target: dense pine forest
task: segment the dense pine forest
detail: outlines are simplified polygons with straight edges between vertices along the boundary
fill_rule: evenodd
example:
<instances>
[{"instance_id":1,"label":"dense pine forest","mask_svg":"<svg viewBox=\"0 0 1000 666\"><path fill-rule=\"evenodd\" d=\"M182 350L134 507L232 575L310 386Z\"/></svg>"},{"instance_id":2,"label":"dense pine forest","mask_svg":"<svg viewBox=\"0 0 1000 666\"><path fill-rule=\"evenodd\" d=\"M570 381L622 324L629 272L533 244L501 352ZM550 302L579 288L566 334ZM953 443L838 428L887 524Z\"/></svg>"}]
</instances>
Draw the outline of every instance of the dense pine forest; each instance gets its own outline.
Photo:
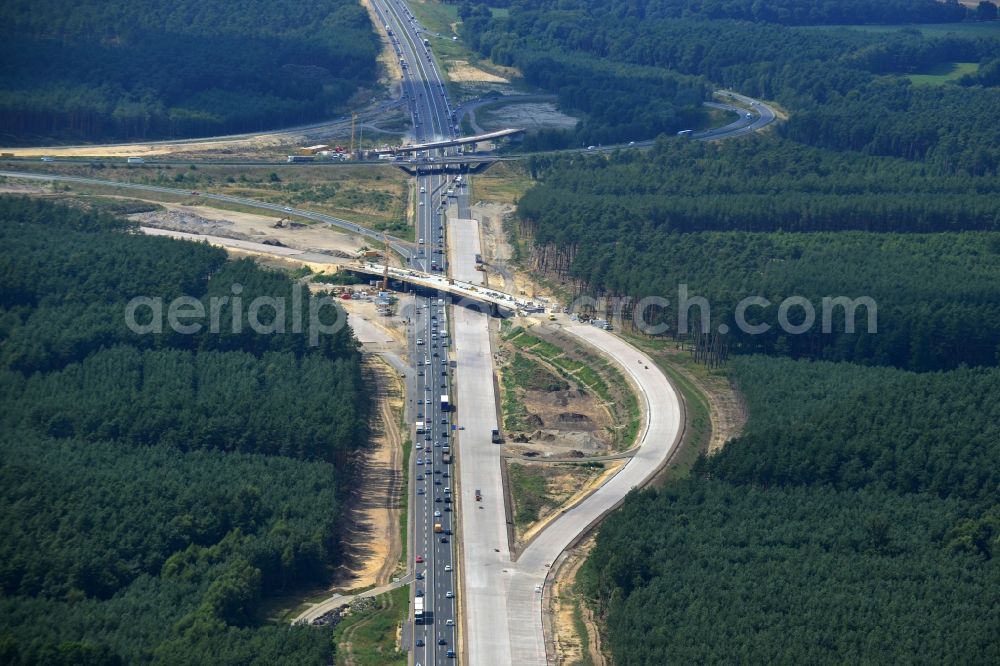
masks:
<instances>
[{"instance_id":1,"label":"dense pine forest","mask_svg":"<svg viewBox=\"0 0 1000 666\"><path fill-rule=\"evenodd\" d=\"M699 462L693 478L659 491L634 494L602 527L582 578L606 622L608 642L616 664L763 663L995 663L1000 657L1000 613L994 593L1000 583L1000 505L997 472L1000 467L1000 371L993 369L917 374L891 369L757 357L736 358L732 370L747 398L750 414L746 432L716 456Z\"/></svg>"},{"instance_id":2,"label":"dense pine forest","mask_svg":"<svg viewBox=\"0 0 1000 666\"><path fill-rule=\"evenodd\" d=\"M674 76L779 102L792 114L781 133L812 145L928 161L945 173L992 174L1000 165L1000 128L990 120L1000 101L996 63L1000 61L1000 40L957 36L927 38L915 29L881 33L814 27L842 21L832 15L842 10L849 23L915 23L961 19L966 13L960 5L929 0L902 0L892 3L795 2L798 17L810 28L789 27L758 16L755 22L734 20L748 3L677 2L650 0L622 3L591 0L512 2L509 14L494 19L482 6L460 5L464 37L482 54L497 62L522 68L528 82L556 91L564 108L587 115L576 130L529 139L526 148L566 145L646 139L692 126L698 100L683 86L663 94L655 85L636 88L632 77L580 79L546 78L535 73L551 61L573 63L580 72L597 65L626 72L634 68L661 70L661 77ZM979 63L979 73L949 87L915 86L905 77L958 62ZM777 3L754 2L751 6L778 9ZM638 126L635 118L648 118L652 121ZM596 100L592 106L575 100Z\"/></svg>"},{"instance_id":3,"label":"dense pine forest","mask_svg":"<svg viewBox=\"0 0 1000 666\"><path fill-rule=\"evenodd\" d=\"M52 141L130 140L256 131L321 119L344 109L350 97L362 87L372 87L376 80L378 43L365 9L352 0L325 0L307 3L284 0L243 2L237 10L226 0L161 0L109 1L81 0L68 11L65 3L52 0L13 0L0 7L0 144L15 145Z\"/></svg>"},{"instance_id":4,"label":"dense pine forest","mask_svg":"<svg viewBox=\"0 0 1000 666\"><path fill-rule=\"evenodd\" d=\"M678 286L709 301L711 331L728 325L726 373L745 398L749 416L744 432L713 456L700 459L688 477L656 491L635 492L602 526L577 583L597 613L604 644L616 664L769 663L995 663L1000 660L1000 615L995 592L1000 584L1000 412L1000 206L1000 126L993 120L1000 101L1000 39L974 36L974 31L863 30L833 25L946 23L996 18L991 2L971 11L954 2L899 0L889 2L648 0L510 0L504 13L461 4L462 32L483 57L521 68L527 81L559 92L559 103L584 118L573 131L540 133L525 140L528 149L661 137L649 151L531 157L527 167L536 184L520 199L512 233L528 240L530 266L583 295L671 299L646 319L677 335ZM638 97L627 80L572 81L569 92L535 71L549 61L587 67L659 69L663 74L776 102L787 118L761 136L704 145L672 136L683 121L695 128L697 99L647 89ZM865 333L867 309L861 307L853 334L835 317L829 332L820 331L821 300L870 296L877 304L877 333ZM796 294L813 304L818 323L800 335L778 329L777 303ZM747 335L734 326L734 306L749 295L766 298L771 309L754 311L748 322L772 327L765 334ZM659 104L666 114L640 127L634 117ZM933 76L960 64L972 72L948 81Z\"/></svg>"},{"instance_id":5,"label":"dense pine forest","mask_svg":"<svg viewBox=\"0 0 1000 666\"><path fill-rule=\"evenodd\" d=\"M604 160L585 157L534 158L530 165L540 182L519 201L520 232L534 240L536 268L573 282L580 292L634 297L663 296L673 304L649 323L667 322L671 336L677 334L678 285L686 284L690 295L709 299L712 329L725 323L731 331L728 342L733 352L764 352L928 370L996 364L1000 350L1000 196L995 177L935 177L922 166L903 160L819 150L784 140L759 139L715 144L662 141L649 152L623 151ZM823 297L873 298L878 307L878 333L866 334L866 310L859 310L857 333L845 334L842 316L834 317L828 334L819 325L800 335L786 335L777 325L778 303L792 294L809 299L819 316ZM771 326L767 334L743 335L733 319L738 302L746 296L762 296L775 304L766 310L752 309L753 322Z\"/></svg>"},{"instance_id":6,"label":"dense pine forest","mask_svg":"<svg viewBox=\"0 0 1000 666\"><path fill-rule=\"evenodd\" d=\"M0 661L7 664L239 663L276 664L328 663L333 647L321 630L261 625L261 603L273 596L325 581L339 554L339 512L354 453L367 443L368 400L361 380L359 351L347 328L311 346L305 332L267 335L223 329L225 334L136 333L125 326L125 305L133 296L209 298L243 286L242 297L291 295L291 280L247 261L227 262L224 251L209 246L135 234L127 222L105 214L36 200L0 198L0 521ZM233 309L228 307L221 321L232 322Z\"/></svg>"}]
</instances>

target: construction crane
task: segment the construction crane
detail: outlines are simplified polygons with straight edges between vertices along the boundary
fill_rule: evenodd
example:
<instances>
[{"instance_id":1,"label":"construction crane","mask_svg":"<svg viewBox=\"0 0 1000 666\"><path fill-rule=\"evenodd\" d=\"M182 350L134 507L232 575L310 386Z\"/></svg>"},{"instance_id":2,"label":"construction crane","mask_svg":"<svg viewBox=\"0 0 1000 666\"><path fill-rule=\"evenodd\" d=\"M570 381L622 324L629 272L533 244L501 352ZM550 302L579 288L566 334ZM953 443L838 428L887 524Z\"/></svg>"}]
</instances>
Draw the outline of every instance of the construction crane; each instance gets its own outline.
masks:
<instances>
[{"instance_id":1,"label":"construction crane","mask_svg":"<svg viewBox=\"0 0 1000 666\"><path fill-rule=\"evenodd\" d=\"M350 153L352 158L356 157L355 152L355 134L356 122L358 115L356 112L352 112L351 138Z\"/></svg>"},{"instance_id":2,"label":"construction crane","mask_svg":"<svg viewBox=\"0 0 1000 666\"><path fill-rule=\"evenodd\" d=\"M388 273L389 269L388 265L389 255L389 242L387 232L383 231L383 241L385 245L383 253L383 261L384 267L382 285L382 291L388 291L389 278Z\"/></svg>"}]
</instances>

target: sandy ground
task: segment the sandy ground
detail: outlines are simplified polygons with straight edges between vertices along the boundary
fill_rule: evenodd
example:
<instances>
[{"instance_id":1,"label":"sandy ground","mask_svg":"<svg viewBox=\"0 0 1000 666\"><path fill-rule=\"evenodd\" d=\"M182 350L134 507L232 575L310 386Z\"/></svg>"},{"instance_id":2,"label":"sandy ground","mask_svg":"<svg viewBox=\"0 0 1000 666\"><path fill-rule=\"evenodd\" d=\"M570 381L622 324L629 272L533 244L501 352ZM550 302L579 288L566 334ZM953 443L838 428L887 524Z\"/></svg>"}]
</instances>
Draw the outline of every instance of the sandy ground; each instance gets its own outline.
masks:
<instances>
[{"instance_id":1,"label":"sandy ground","mask_svg":"<svg viewBox=\"0 0 1000 666\"><path fill-rule=\"evenodd\" d=\"M378 407L373 421L371 446L361 467L362 478L350 499L344 521L346 534L344 548L346 564L339 570L331 589L351 589L388 583L398 564L401 552L399 524L402 483L402 439L398 424L403 405L403 391L396 372L375 357L366 360L366 370L377 388Z\"/></svg>"},{"instance_id":2,"label":"sandy ground","mask_svg":"<svg viewBox=\"0 0 1000 666\"><path fill-rule=\"evenodd\" d=\"M348 313L350 325L359 341L363 344L366 351L377 352L394 352L402 356L406 355L406 328L404 318L397 313L402 309L397 302L396 314L389 316L378 315L374 302L363 300L340 301L342 305ZM358 286L351 289L360 289Z\"/></svg>"},{"instance_id":3,"label":"sandy ground","mask_svg":"<svg viewBox=\"0 0 1000 666\"><path fill-rule=\"evenodd\" d=\"M677 363L672 363L673 367L701 390L709 404L712 433L708 448L709 453L716 453L731 439L738 436L743 430L747 419L747 415L742 398L727 378L719 374L696 375ZM687 359L689 352L672 350L661 354L669 362L672 356L684 355Z\"/></svg>"},{"instance_id":4,"label":"sandy ground","mask_svg":"<svg viewBox=\"0 0 1000 666\"><path fill-rule=\"evenodd\" d=\"M557 507L545 507L540 512L539 520L533 523L522 533L517 535L517 548L521 548L548 525L553 520L585 498L597 488L601 486L618 471L625 462L624 460L604 461L604 471L599 474L574 473L564 469L552 475L553 484L549 486L556 498L566 497ZM517 461L517 464L565 467L565 464L555 463ZM591 472L586 468L579 469Z\"/></svg>"},{"instance_id":5,"label":"sandy ground","mask_svg":"<svg viewBox=\"0 0 1000 666\"><path fill-rule=\"evenodd\" d=\"M527 413L525 428L518 430L507 429L507 451L519 455L529 452L546 456L584 455L600 455L614 452L611 433L612 419L608 408L593 395L571 384L566 390L548 391L518 388L517 400L523 405ZM515 353L520 353L542 366L555 381L562 378L545 360L517 348L511 343L500 339L497 352L498 372L502 375ZM505 390L501 380L501 391Z\"/></svg>"},{"instance_id":6,"label":"sandy ground","mask_svg":"<svg viewBox=\"0 0 1000 666\"><path fill-rule=\"evenodd\" d=\"M447 76L452 81L460 83L509 83L508 79L485 71L472 65L466 61L460 60L449 61L447 68Z\"/></svg>"},{"instance_id":7,"label":"sandy ground","mask_svg":"<svg viewBox=\"0 0 1000 666\"><path fill-rule=\"evenodd\" d=\"M515 211L512 205L481 202L471 207L472 216L480 222L483 255L487 265L487 283L505 292L535 298L540 297L547 300L550 304L555 304L557 299L551 290L536 283L529 274L518 269L510 263L513 251L503 227L503 219ZM529 324L528 320L515 322L517 326Z\"/></svg>"},{"instance_id":8,"label":"sandy ground","mask_svg":"<svg viewBox=\"0 0 1000 666\"><path fill-rule=\"evenodd\" d=\"M186 205L156 202L166 210L128 216L142 225L193 233L199 233L257 242L268 240L278 241L287 247L331 255L336 258L349 259L355 257L366 242L363 238L340 232L323 225L316 224L275 228L279 215L269 216L225 210L206 206Z\"/></svg>"},{"instance_id":9,"label":"sandy ground","mask_svg":"<svg viewBox=\"0 0 1000 666\"><path fill-rule=\"evenodd\" d=\"M600 636L596 623L590 610L574 589L577 573L594 547L595 537L591 536L575 548L569 550L554 580L550 597L551 606L548 614L551 618L552 636L556 646L557 664L576 664L583 662L584 650L588 653L594 666L605 666L605 661L600 650ZM574 607L579 602L588 636L579 636L573 616Z\"/></svg>"}]
</instances>

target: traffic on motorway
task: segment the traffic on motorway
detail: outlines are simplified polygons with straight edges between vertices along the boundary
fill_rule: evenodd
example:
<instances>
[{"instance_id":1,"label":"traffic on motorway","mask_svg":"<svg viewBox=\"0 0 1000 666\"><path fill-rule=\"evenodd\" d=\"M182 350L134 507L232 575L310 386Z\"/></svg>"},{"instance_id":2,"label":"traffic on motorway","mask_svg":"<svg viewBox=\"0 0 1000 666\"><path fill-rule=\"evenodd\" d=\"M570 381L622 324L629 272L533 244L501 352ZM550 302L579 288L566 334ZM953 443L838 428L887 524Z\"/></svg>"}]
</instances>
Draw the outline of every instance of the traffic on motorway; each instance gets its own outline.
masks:
<instances>
[{"instance_id":1,"label":"traffic on motorway","mask_svg":"<svg viewBox=\"0 0 1000 666\"><path fill-rule=\"evenodd\" d=\"M459 425L452 422L450 345L448 307L443 299L416 296L409 324L408 343L413 366L409 387L408 412L413 424L414 440L410 463L412 522L410 538L414 575L411 594L412 624L408 634L414 662L423 666L456 660L457 576L453 539L456 507L451 461L454 454L453 441ZM372 3L399 62L403 77L403 96L411 113L416 142L424 142L454 138L453 114L428 39L405 3L398 0L376 0ZM456 187L454 180L441 173L417 174L416 248L404 257L415 271L443 273L447 271L444 207ZM450 147L424 151L416 161L447 158Z\"/></svg>"}]
</instances>

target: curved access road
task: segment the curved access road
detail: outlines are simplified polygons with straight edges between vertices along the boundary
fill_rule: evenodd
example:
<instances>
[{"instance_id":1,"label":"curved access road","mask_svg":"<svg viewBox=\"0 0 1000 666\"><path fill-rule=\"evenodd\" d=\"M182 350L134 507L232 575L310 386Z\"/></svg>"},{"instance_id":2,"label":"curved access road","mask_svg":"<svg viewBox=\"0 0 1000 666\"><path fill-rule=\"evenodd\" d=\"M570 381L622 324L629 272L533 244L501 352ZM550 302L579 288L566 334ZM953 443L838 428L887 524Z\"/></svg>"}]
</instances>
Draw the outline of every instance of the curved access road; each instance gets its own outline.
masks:
<instances>
[{"instance_id":1,"label":"curved access road","mask_svg":"<svg viewBox=\"0 0 1000 666\"><path fill-rule=\"evenodd\" d=\"M276 212L283 215L291 215L319 222L377 241L383 241L383 234L349 221L325 214L244 197L209 193L151 185L65 175L34 172L0 171L0 177L8 177L29 180L68 182L91 185L121 188L189 197L193 196L199 199L228 203ZM387 236L391 248L408 260L416 254L412 243L392 236Z\"/></svg>"},{"instance_id":2,"label":"curved access road","mask_svg":"<svg viewBox=\"0 0 1000 666\"><path fill-rule=\"evenodd\" d=\"M500 665L506 663L543 666L547 663L542 621L542 588L549 574L551 565L565 549L571 546L606 514L617 506L631 490L648 482L667 461L679 443L683 429L683 413L678 395L664 374L649 357L618 337L592 326L570 322L568 318L560 317L566 331L576 336L615 361L637 386L645 418L638 446L632 458L612 477L590 495L547 526L521 554L517 561L492 570L495 577L493 589L505 591L507 641L500 640L509 650L509 660L502 650L474 653L472 663ZM494 635L470 636L470 645L497 644L498 637ZM496 628L470 622L470 629L492 634Z\"/></svg>"}]
</instances>

